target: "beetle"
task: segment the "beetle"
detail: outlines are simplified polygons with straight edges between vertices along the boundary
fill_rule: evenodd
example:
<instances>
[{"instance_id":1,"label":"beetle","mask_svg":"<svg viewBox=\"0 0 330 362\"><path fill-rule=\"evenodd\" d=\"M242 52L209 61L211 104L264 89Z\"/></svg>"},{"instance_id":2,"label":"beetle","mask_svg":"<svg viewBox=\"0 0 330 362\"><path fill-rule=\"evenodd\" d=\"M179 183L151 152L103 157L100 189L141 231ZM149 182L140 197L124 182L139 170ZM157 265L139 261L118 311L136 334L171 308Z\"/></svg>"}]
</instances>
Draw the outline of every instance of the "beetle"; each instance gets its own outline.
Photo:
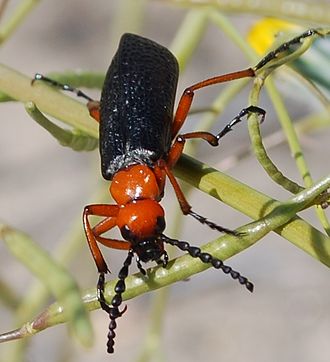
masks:
<instances>
[{"instance_id":1,"label":"beetle","mask_svg":"<svg viewBox=\"0 0 330 362\"><path fill-rule=\"evenodd\" d=\"M178 62L175 57L168 49L149 39L133 34L127 33L122 36L116 53L106 74L100 101L95 101L81 91L38 74L34 80L43 80L86 99L90 115L99 122L99 145L102 175L107 180L111 181L110 192L116 204L97 204L85 206L83 214L83 224L88 244L99 273L97 287L99 304L109 315L110 319L107 349L109 353L113 353L116 321L126 310L126 305L121 311L122 295L126 288L125 283L134 254L141 273L146 274L142 264L152 260L166 268L169 259L163 244L173 245L217 269L221 269L252 292L253 284L245 277L218 259L185 241L176 240L165 235L165 213L160 203L164 193L165 181L167 177L173 187L181 209L184 215L189 215L213 229L239 237L239 233L216 224L192 210L173 174L172 170L182 153L186 141L190 139L203 139L212 146L218 146L221 138L246 116L253 112L264 118L265 110L255 106L245 108L217 134L202 131L179 134L188 114L195 91L216 84L246 77L255 77L255 71L251 68L211 78L195 84L185 89L180 99L174 116L174 105L179 72ZM104 298L105 275L109 270L98 244L117 249L126 250L128 254L118 275L118 280L115 286L115 294L110 304ZM123 240L109 238L101 235L115 227L119 227ZM93 228L88 219L91 215L104 217Z\"/></svg>"}]
</instances>

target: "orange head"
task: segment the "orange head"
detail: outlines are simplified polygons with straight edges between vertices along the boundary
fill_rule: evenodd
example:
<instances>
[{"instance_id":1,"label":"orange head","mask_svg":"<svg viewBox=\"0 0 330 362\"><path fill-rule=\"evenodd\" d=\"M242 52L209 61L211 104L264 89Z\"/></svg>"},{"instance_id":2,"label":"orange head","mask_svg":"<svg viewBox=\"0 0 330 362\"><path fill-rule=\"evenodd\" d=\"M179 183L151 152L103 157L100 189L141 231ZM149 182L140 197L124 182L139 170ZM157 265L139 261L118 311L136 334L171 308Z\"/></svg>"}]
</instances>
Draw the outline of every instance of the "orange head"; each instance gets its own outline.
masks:
<instances>
[{"instance_id":1,"label":"orange head","mask_svg":"<svg viewBox=\"0 0 330 362\"><path fill-rule=\"evenodd\" d=\"M132 248L143 262L152 261L158 261L164 253L163 243L158 240L159 234L160 236L165 228L164 210L157 201L148 199L143 200L137 200L127 204L123 207L120 208L117 218L117 224L121 231L123 238L131 243Z\"/></svg>"},{"instance_id":2,"label":"orange head","mask_svg":"<svg viewBox=\"0 0 330 362\"><path fill-rule=\"evenodd\" d=\"M120 208L117 217L117 225L120 229L125 239L132 242L140 240L154 238L158 236L165 228L164 211L163 209L157 201L148 199L142 199L133 201Z\"/></svg>"}]
</instances>

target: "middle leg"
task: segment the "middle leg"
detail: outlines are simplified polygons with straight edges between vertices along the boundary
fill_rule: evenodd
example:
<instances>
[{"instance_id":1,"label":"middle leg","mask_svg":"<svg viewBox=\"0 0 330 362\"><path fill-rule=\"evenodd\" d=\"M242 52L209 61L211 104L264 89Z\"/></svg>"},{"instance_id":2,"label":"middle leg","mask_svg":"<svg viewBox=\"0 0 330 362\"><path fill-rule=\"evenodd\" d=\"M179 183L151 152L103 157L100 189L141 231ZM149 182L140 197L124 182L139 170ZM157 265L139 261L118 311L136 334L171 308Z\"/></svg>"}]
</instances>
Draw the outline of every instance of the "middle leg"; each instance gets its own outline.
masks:
<instances>
[{"instance_id":1,"label":"middle leg","mask_svg":"<svg viewBox=\"0 0 330 362\"><path fill-rule=\"evenodd\" d=\"M242 118L249 115L251 113L255 113L261 116L261 123L263 122L266 114L265 110L259 107L255 106L249 106L249 107L242 109L239 114L230 121L219 133L215 135L211 133L202 131L198 132L194 132L178 135L175 140L171 148L167 158L167 164L169 168L173 168L183 152L184 146L187 139L202 139L208 142L212 146L219 146L219 140L231 131L235 125L242 121Z\"/></svg>"},{"instance_id":2,"label":"middle leg","mask_svg":"<svg viewBox=\"0 0 330 362\"><path fill-rule=\"evenodd\" d=\"M170 150L166 161L162 162L160 165L165 171L173 187L182 211L184 215L189 214L203 224L207 224L210 228L233 235L238 235L238 233L216 224L193 211L190 205L186 199L175 177L172 172L172 169L175 165L182 154L186 140L199 138L207 141L211 146L219 146L219 140L231 131L236 124L242 121L242 118L250 113L255 113L261 116L261 123L264 119L265 115L265 110L255 106L251 106L246 108L245 108L222 129L218 134L214 135L208 132L193 132L180 135L177 136Z\"/></svg>"},{"instance_id":3,"label":"middle leg","mask_svg":"<svg viewBox=\"0 0 330 362\"><path fill-rule=\"evenodd\" d=\"M234 235L240 234L230 229L226 228L215 223L200 215L193 211L191 206L188 202L183 193L180 186L170 168L165 163L160 167L163 167L169 180L172 185L178 200L181 210L184 215L190 215L201 223L206 225L212 229L229 234Z\"/></svg>"}]
</instances>

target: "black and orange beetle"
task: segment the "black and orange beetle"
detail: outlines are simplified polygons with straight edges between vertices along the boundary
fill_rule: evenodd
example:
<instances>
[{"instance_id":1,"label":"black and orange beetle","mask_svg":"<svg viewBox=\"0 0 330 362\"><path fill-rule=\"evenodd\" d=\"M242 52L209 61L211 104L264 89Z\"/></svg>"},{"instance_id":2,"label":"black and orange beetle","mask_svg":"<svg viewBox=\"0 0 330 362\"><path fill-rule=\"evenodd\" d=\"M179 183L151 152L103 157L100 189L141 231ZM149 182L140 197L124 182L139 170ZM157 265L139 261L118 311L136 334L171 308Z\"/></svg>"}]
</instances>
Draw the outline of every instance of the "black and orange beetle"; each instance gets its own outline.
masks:
<instances>
[{"instance_id":1,"label":"black and orange beetle","mask_svg":"<svg viewBox=\"0 0 330 362\"><path fill-rule=\"evenodd\" d=\"M99 273L99 278L97 286L100 305L109 315L110 321L107 347L109 353L113 353L116 321L127 309L119 310L132 258L136 255L138 269L145 275L141 262L153 261L166 267L168 259L164 243L173 245L217 269L221 269L252 292L253 284L247 279L215 257L184 241L175 240L164 235L165 223L165 214L160 202L164 193L165 181L167 177L174 188L181 209L184 215L190 215L202 223L221 232L238 235L238 233L218 225L193 211L173 174L172 170L182 153L186 140L199 138L205 140L212 146L218 146L219 140L231 130L245 116L252 112L259 114L263 119L266 111L254 105L244 109L216 135L206 132L179 133L187 117L196 90L212 85L246 77L255 77L255 72L252 68L211 78L195 84L185 89L173 118L173 112L179 71L177 60L169 50L153 41L134 34L124 34L106 75L100 102L95 101L81 91L37 74L34 80L43 80L63 89L71 91L88 100L87 106L92 117L99 122L100 149L102 174L105 179L111 181L110 192L116 204L112 205L102 204L86 206L83 213L83 223L88 243ZM105 274L110 272L99 248L98 243L108 247L127 251L128 255L118 275L119 279L115 287L115 295L109 305L106 301L104 295ZM102 234L117 226L120 230L123 240L106 238ZM92 228L89 221L91 215L105 217Z\"/></svg>"}]
</instances>

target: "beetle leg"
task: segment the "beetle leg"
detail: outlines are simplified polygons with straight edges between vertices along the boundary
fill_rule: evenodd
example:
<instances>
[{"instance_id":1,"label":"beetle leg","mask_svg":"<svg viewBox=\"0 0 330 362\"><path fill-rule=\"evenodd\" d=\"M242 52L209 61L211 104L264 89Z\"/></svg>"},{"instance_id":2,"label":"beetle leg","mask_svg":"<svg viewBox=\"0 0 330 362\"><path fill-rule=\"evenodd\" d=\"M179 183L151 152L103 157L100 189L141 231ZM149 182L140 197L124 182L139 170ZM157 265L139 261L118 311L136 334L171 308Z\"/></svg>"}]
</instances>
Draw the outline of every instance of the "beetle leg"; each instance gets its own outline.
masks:
<instances>
[{"instance_id":1,"label":"beetle leg","mask_svg":"<svg viewBox=\"0 0 330 362\"><path fill-rule=\"evenodd\" d=\"M91 117L95 119L98 122L100 122L100 103L101 102L92 100L93 101L88 101L87 106L88 109Z\"/></svg>"},{"instance_id":2,"label":"beetle leg","mask_svg":"<svg viewBox=\"0 0 330 362\"><path fill-rule=\"evenodd\" d=\"M195 91L208 86L217 84L238 79L249 77L254 77L255 73L252 67L244 70L213 77L197 83L185 89L180 99L174 119L172 126L172 138L174 138L177 134L181 128L185 121L189 112L193 99Z\"/></svg>"},{"instance_id":3,"label":"beetle leg","mask_svg":"<svg viewBox=\"0 0 330 362\"><path fill-rule=\"evenodd\" d=\"M92 231L94 236L97 241L98 242L110 248L122 250L129 250L131 247L131 243L128 242L123 240L111 239L99 236L102 234L110 230L115 226L116 226L116 218L110 216L101 221L92 228Z\"/></svg>"},{"instance_id":4,"label":"beetle leg","mask_svg":"<svg viewBox=\"0 0 330 362\"><path fill-rule=\"evenodd\" d=\"M122 240L105 238L106 237L95 236L96 241L107 247L120 250L129 250L131 247L131 243Z\"/></svg>"},{"instance_id":5,"label":"beetle leg","mask_svg":"<svg viewBox=\"0 0 330 362\"><path fill-rule=\"evenodd\" d=\"M95 237L97 237L102 234L108 231L114 227L116 226L116 217L112 216L109 216L102 220L93 227L92 230Z\"/></svg>"},{"instance_id":6,"label":"beetle leg","mask_svg":"<svg viewBox=\"0 0 330 362\"><path fill-rule=\"evenodd\" d=\"M99 272L99 277L97 285L97 294L100 305L103 310L108 313L111 320L109 327L110 331L109 334L108 349L109 353L113 352L113 344L114 330L116 326L115 319L121 316L126 309L126 307L120 312L118 308L121 303L121 295L125 289L124 280L118 282L115 288L116 293L111 303L111 307L107 303L104 296L105 282L105 275L109 270L101 252L97 244L98 241L106 246L117 249L125 249L130 250L131 244L124 241L100 237L101 234L113 228L116 224L116 219L118 212L118 205L109 205L99 204L97 205L89 205L84 208L83 219L84 228L89 246ZM88 217L89 215L102 216L107 217L92 228L89 222ZM130 259L133 254L131 250L129 253ZM126 273L123 279L127 277Z\"/></svg>"},{"instance_id":7,"label":"beetle leg","mask_svg":"<svg viewBox=\"0 0 330 362\"><path fill-rule=\"evenodd\" d=\"M92 215L99 216L111 217L115 220L118 213L118 205L111 205L99 204L97 205L89 205L84 208L83 217L83 222L84 228L88 243L99 273L106 273L109 271L107 265L97 244L97 240L88 220L88 216ZM115 226L115 222L108 223L108 230ZM104 227L101 232L107 231Z\"/></svg>"},{"instance_id":8,"label":"beetle leg","mask_svg":"<svg viewBox=\"0 0 330 362\"><path fill-rule=\"evenodd\" d=\"M187 200L186 199L184 194L182 190L170 168L166 162L162 162L162 160L161 159L158 163L160 168L164 169L165 172L174 190L179 203L181 209L184 215L186 215L190 213L191 207Z\"/></svg>"},{"instance_id":9,"label":"beetle leg","mask_svg":"<svg viewBox=\"0 0 330 362\"><path fill-rule=\"evenodd\" d=\"M67 84L64 84L38 73L36 73L31 83L33 84L35 81L39 81L40 80L45 82L62 90L71 92L76 94L76 96L81 97L88 101L87 106L90 114L95 120L99 122L100 118L99 107L100 102L94 100L85 93L79 89L78 89Z\"/></svg>"},{"instance_id":10,"label":"beetle leg","mask_svg":"<svg viewBox=\"0 0 330 362\"><path fill-rule=\"evenodd\" d=\"M250 113L255 113L261 116L261 124L265 117L266 112L261 108L254 106L250 106L245 108L224 127L218 134L214 135L208 132L194 132L182 134L177 136L169 152L167 159L167 166L172 169L180 157L183 151L185 143L187 139L194 139L199 138L204 140L208 142L212 146L219 146L219 140L232 130L235 125L242 121L242 118Z\"/></svg>"},{"instance_id":11,"label":"beetle leg","mask_svg":"<svg viewBox=\"0 0 330 362\"><path fill-rule=\"evenodd\" d=\"M220 232L225 232L225 233L237 236L239 233L235 231L229 229L216 224L215 223L200 215L193 211L191 206L186 199L183 192L174 175L168 166L164 161L164 164L160 164L160 167L163 167L169 180L172 185L178 200L181 209L184 215L190 215L203 224L207 225L207 226Z\"/></svg>"},{"instance_id":12,"label":"beetle leg","mask_svg":"<svg viewBox=\"0 0 330 362\"><path fill-rule=\"evenodd\" d=\"M309 29L309 30L287 42L282 44L276 49L267 54L257 65L252 68L248 68L244 70L213 77L195 84L185 89L179 102L172 127L172 139L176 136L184 123L190 109L194 94L194 91L208 86L233 80L249 77L254 77L258 71L273 60L280 58L280 54L289 50L291 46L301 45L303 39L313 36L313 35L324 36L324 34L316 29ZM278 66L284 63L280 63Z\"/></svg>"},{"instance_id":13,"label":"beetle leg","mask_svg":"<svg viewBox=\"0 0 330 362\"><path fill-rule=\"evenodd\" d=\"M221 232L225 232L236 236L238 233L229 229L225 228L214 223L202 216L194 212L185 197L177 181L171 170L179 159L183 151L185 143L187 139L200 138L206 140L211 146L219 146L219 140L232 130L233 127L243 119L241 118L252 112L261 115L261 123L264 119L265 115L265 110L255 106L251 106L244 109L230 122L216 135L214 135L208 132L194 132L178 135L169 152L166 162L159 163L159 167L164 169L173 187L180 205L180 207L184 215L188 214L192 216L200 222L209 226L210 228L215 229Z\"/></svg>"},{"instance_id":14,"label":"beetle leg","mask_svg":"<svg viewBox=\"0 0 330 362\"><path fill-rule=\"evenodd\" d=\"M89 97L89 96L79 89L69 86L71 85L61 83L57 81L47 77L41 74L37 73L36 73L33 80L32 79L32 84L36 81L40 80L50 84L51 85L56 87L65 91L69 91L74 93L79 97L81 97L87 100L88 101L93 101L93 99Z\"/></svg>"}]
</instances>

